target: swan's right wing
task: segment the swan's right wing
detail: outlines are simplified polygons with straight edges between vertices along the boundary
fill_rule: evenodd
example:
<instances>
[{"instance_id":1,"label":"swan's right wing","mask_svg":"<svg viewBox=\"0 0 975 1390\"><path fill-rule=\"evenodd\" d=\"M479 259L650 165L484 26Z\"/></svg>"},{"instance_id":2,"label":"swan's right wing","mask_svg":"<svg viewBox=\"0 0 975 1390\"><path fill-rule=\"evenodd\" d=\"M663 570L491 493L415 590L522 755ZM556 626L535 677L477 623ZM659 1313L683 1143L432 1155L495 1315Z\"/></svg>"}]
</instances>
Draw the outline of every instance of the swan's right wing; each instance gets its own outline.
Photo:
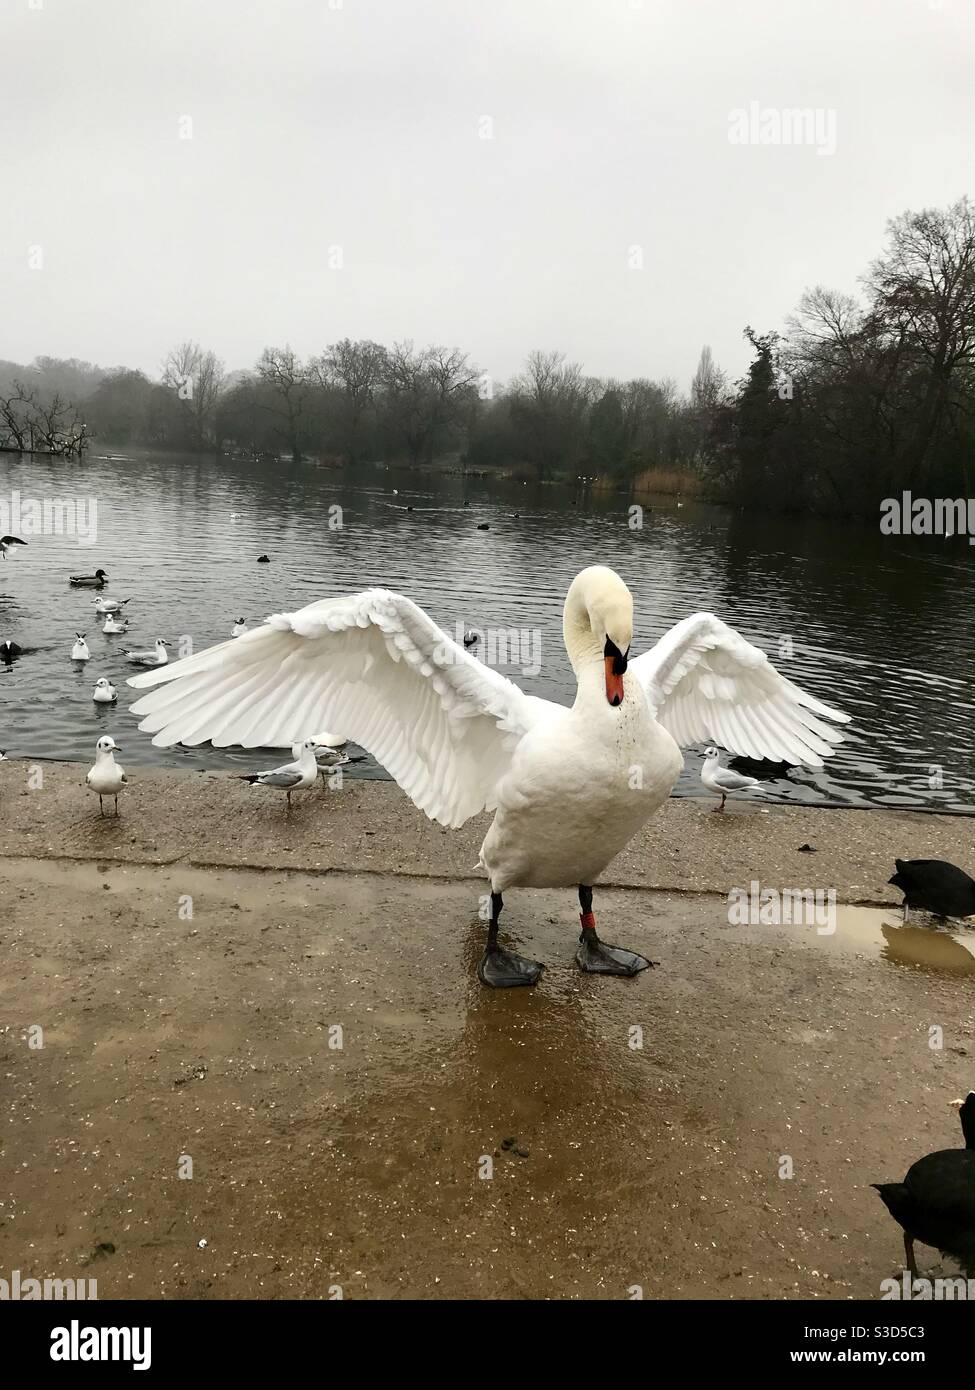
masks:
<instances>
[{"instance_id":1,"label":"swan's right wing","mask_svg":"<svg viewBox=\"0 0 975 1390\"><path fill-rule=\"evenodd\" d=\"M266 624L199 654L129 679L134 687L162 686L131 706L158 745L212 743L216 746L289 746L321 729L337 729L373 754L428 817L454 827L478 812L496 807L496 788L510 765L512 750L549 704L530 696L452 641L424 611L406 597L378 588L350 596L321 601L293 613L272 615Z\"/></svg>"}]
</instances>

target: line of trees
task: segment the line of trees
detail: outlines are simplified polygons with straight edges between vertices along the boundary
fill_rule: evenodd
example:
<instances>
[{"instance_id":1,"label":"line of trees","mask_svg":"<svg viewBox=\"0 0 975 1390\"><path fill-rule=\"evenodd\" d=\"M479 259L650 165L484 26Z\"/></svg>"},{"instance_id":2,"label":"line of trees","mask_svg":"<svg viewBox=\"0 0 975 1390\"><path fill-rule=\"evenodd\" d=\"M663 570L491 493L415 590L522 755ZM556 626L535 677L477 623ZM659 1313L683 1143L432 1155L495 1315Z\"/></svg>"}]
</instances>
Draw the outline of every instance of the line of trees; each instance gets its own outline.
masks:
<instances>
[{"instance_id":1,"label":"line of trees","mask_svg":"<svg viewBox=\"0 0 975 1390\"><path fill-rule=\"evenodd\" d=\"M303 360L289 347L266 347L252 370L228 373L214 354L187 340L168 353L157 381L127 368L104 371L85 363L38 359L29 370L0 362L0 444L23 448L25 410L36 424L46 406L58 405L46 438L63 438L65 414L83 409L87 430L112 443L319 460L356 467L378 461L455 462L479 471L502 470L541 480L580 474L626 488L655 484L705 492L738 504L779 510L874 511L878 498L904 489L944 496L970 492L975 470L975 215L967 198L947 208L904 213L889 224L886 248L863 277L860 300L819 286L805 293L784 334L744 329L754 354L744 378L730 385L706 346L686 394L672 381L595 379L558 352L532 351L517 377L497 384L458 348L344 339Z\"/></svg>"}]
</instances>

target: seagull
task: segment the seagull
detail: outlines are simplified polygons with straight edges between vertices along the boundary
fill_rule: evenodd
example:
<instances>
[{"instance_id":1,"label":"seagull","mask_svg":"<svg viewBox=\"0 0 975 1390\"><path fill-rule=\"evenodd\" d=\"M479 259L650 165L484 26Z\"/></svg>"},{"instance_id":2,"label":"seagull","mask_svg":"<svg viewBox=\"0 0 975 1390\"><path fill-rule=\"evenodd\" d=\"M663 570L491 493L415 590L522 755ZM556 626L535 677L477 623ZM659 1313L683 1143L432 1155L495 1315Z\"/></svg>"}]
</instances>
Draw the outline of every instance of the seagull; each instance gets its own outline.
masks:
<instances>
[{"instance_id":1,"label":"seagull","mask_svg":"<svg viewBox=\"0 0 975 1390\"><path fill-rule=\"evenodd\" d=\"M90 652L86 643L84 633L76 633L76 641L72 647L71 656L71 661L82 662L87 662L90 658Z\"/></svg>"},{"instance_id":2,"label":"seagull","mask_svg":"<svg viewBox=\"0 0 975 1390\"><path fill-rule=\"evenodd\" d=\"M10 535L6 535L0 538L0 556L5 560L8 549L14 545L26 546L27 542L15 536Z\"/></svg>"},{"instance_id":3,"label":"seagull","mask_svg":"<svg viewBox=\"0 0 975 1390\"><path fill-rule=\"evenodd\" d=\"M721 796L720 806L714 808L715 812L723 812L725 808L725 800L729 794L753 786L759 785L758 779L740 774L732 770L720 766L720 751L714 746L705 749L705 761L701 774L701 781L708 790Z\"/></svg>"},{"instance_id":4,"label":"seagull","mask_svg":"<svg viewBox=\"0 0 975 1390\"><path fill-rule=\"evenodd\" d=\"M73 586L85 586L103 588L108 581L108 576L103 569L97 569L93 575L75 575L69 576L69 584Z\"/></svg>"},{"instance_id":5,"label":"seagull","mask_svg":"<svg viewBox=\"0 0 975 1390\"><path fill-rule=\"evenodd\" d=\"M113 795L115 802L115 812L118 816L118 793L127 783L127 779L121 766L115 762L114 753L120 750L111 737L106 735L100 738L96 745L95 765L86 774L86 785L99 795L100 816L104 814L102 803L103 796Z\"/></svg>"},{"instance_id":6,"label":"seagull","mask_svg":"<svg viewBox=\"0 0 975 1390\"><path fill-rule=\"evenodd\" d=\"M316 783L318 774L314 740L308 739L292 744L292 751L295 761L264 772L243 775L242 779L254 784L285 790L287 795L288 810L290 810L292 792L296 790L308 789Z\"/></svg>"},{"instance_id":7,"label":"seagull","mask_svg":"<svg viewBox=\"0 0 975 1390\"><path fill-rule=\"evenodd\" d=\"M102 632L109 635L125 633L127 631L128 623L127 619L120 619L110 612L105 615L105 621L102 628Z\"/></svg>"},{"instance_id":8,"label":"seagull","mask_svg":"<svg viewBox=\"0 0 975 1390\"><path fill-rule=\"evenodd\" d=\"M312 739L317 767L322 777L323 788L327 789L329 776L339 767L349 764L352 760L350 756L329 745L318 744Z\"/></svg>"},{"instance_id":9,"label":"seagull","mask_svg":"<svg viewBox=\"0 0 975 1390\"><path fill-rule=\"evenodd\" d=\"M152 650L128 650L124 653L130 664L153 667L166 665L168 661L167 648L169 644L163 639L156 639Z\"/></svg>"},{"instance_id":10,"label":"seagull","mask_svg":"<svg viewBox=\"0 0 975 1390\"><path fill-rule=\"evenodd\" d=\"M242 617L235 620L230 634L231 638L235 638L247 631L246 626L246 619Z\"/></svg>"},{"instance_id":11,"label":"seagull","mask_svg":"<svg viewBox=\"0 0 975 1390\"><path fill-rule=\"evenodd\" d=\"M101 615L120 612L123 607L131 601L131 598L124 600L118 600L111 598L99 598L93 600L94 605L97 613Z\"/></svg>"},{"instance_id":12,"label":"seagull","mask_svg":"<svg viewBox=\"0 0 975 1390\"><path fill-rule=\"evenodd\" d=\"M114 685L105 677L97 679L92 698L97 703L114 703L117 699L117 691Z\"/></svg>"},{"instance_id":13,"label":"seagull","mask_svg":"<svg viewBox=\"0 0 975 1390\"><path fill-rule=\"evenodd\" d=\"M938 916L963 918L975 914L975 881L966 873L949 862L937 860L909 860L895 859L896 872L887 882L904 891L903 922L907 922L910 908L925 910Z\"/></svg>"},{"instance_id":14,"label":"seagull","mask_svg":"<svg viewBox=\"0 0 975 1390\"><path fill-rule=\"evenodd\" d=\"M578 687L572 708L532 696L469 653L408 597L380 588L313 603L295 612L274 614L242 642L225 642L168 667L129 679L140 690L161 684L132 707L156 745L281 746L295 728L314 728L327 721L373 755L431 819L455 828L485 809L496 812L478 857L490 881L492 913L478 975L484 985L501 988L537 984L543 966L503 950L497 938L505 888L578 887L582 930L576 962L585 972L628 976L650 967L649 959L599 940L592 911L593 883L668 797L684 765L679 745L718 741L730 748L819 767L843 736L825 721L848 722L848 716L822 703L777 672L765 654L712 614L698 613L679 622L649 651L632 660L633 598L620 576L606 566L591 566L576 575L565 597L562 634Z\"/></svg>"},{"instance_id":15,"label":"seagull","mask_svg":"<svg viewBox=\"0 0 975 1390\"><path fill-rule=\"evenodd\" d=\"M969 1275L975 1275L975 1092L969 1092L967 1098L950 1102L959 1111L965 1147L941 1150L926 1155L912 1165L902 1182L873 1184L893 1217L903 1229L906 1261L912 1277L917 1278L914 1241L931 1246L956 1259Z\"/></svg>"}]
</instances>

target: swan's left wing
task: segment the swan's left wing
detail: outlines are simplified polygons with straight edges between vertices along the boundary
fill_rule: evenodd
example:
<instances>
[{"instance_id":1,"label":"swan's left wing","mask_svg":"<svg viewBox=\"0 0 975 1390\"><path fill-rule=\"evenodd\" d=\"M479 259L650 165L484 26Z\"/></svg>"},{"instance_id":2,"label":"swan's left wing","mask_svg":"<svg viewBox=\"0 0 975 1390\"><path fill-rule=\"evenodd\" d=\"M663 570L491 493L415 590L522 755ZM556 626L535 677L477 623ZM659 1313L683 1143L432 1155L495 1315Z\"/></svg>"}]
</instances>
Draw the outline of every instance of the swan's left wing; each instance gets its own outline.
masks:
<instances>
[{"instance_id":1,"label":"swan's left wing","mask_svg":"<svg viewBox=\"0 0 975 1390\"><path fill-rule=\"evenodd\" d=\"M628 664L646 691L654 716L682 747L712 741L740 755L818 767L844 736L824 720L846 723L850 717L811 696L778 672L764 653L711 613L698 613L677 624L648 651Z\"/></svg>"},{"instance_id":2,"label":"swan's left wing","mask_svg":"<svg viewBox=\"0 0 975 1390\"><path fill-rule=\"evenodd\" d=\"M266 624L193 656L129 679L138 688L162 685L131 706L157 745L288 746L320 729L334 728L372 753L430 818L455 827L479 811L496 807L496 787L509 767L514 746L548 706L466 652L411 600L387 590L373 589L354 595L321 601L290 614L273 614Z\"/></svg>"}]
</instances>

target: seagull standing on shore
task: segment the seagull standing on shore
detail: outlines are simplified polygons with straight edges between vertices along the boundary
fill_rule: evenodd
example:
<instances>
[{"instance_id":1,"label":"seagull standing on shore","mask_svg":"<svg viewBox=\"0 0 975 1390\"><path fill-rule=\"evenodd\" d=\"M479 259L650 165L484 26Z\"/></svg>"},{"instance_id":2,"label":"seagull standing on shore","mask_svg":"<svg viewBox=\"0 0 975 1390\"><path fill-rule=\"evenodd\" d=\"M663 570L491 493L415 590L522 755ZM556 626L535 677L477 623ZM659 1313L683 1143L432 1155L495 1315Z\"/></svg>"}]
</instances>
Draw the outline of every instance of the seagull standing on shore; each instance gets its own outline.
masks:
<instances>
[{"instance_id":1,"label":"seagull standing on shore","mask_svg":"<svg viewBox=\"0 0 975 1390\"><path fill-rule=\"evenodd\" d=\"M168 643L163 639L156 639L153 650L126 650L125 655L130 664L151 667L162 666L168 663L167 647Z\"/></svg>"},{"instance_id":2,"label":"seagull standing on shore","mask_svg":"<svg viewBox=\"0 0 975 1390\"><path fill-rule=\"evenodd\" d=\"M307 789L315 785L318 775L318 765L316 761L314 740L309 739L292 744L292 751L296 761L268 771L243 775L242 779L253 785L267 786L286 791L288 808L290 811L292 791Z\"/></svg>"},{"instance_id":3,"label":"seagull standing on shore","mask_svg":"<svg viewBox=\"0 0 975 1390\"><path fill-rule=\"evenodd\" d=\"M726 797L731 793L759 785L758 779L746 776L720 766L720 751L715 747L708 747L706 751L706 758L701 774L701 781L708 790L721 797L720 805L714 808L715 812L724 812Z\"/></svg>"},{"instance_id":4,"label":"seagull standing on shore","mask_svg":"<svg viewBox=\"0 0 975 1390\"><path fill-rule=\"evenodd\" d=\"M0 540L0 556L5 560L8 549L14 545L26 546L27 542L15 536L9 535L5 535Z\"/></svg>"},{"instance_id":5,"label":"seagull standing on shore","mask_svg":"<svg viewBox=\"0 0 975 1390\"><path fill-rule=\"evenodd\" d=\"M90 652L86 642L84 633L76 633L76 640L71 651L71 660L77 662L87 662L90 658Z\"/></svg>"},{"instance_id":6,"label":"seagull standing on shore","mask_svg":"<svg viewBox=\"0 0 975 1390\"><path fill-rule=\"evenodd\" d=\"M115 762L114 753L120 751L112 738L106 735L100 738L96 745L96 762L86 775L86 785L99 795L100 815L104 815L102 800L104 796L114 796L115 814L118 815L118 793L127 782L123 768Z\"/></svg>"},{"instance_id":7,"label":"seagull standing on shore","mask_svg":"<svg viewBox=\"0 0 975 1390\"><path fill-rule=\"evenodd\" d=\"M323 788L327 790L329 775L339 767L349 764L352 760L348 755L327 744L318 744L313 741L316 763L322 778Z\"/></svg>"}]
</instances>

